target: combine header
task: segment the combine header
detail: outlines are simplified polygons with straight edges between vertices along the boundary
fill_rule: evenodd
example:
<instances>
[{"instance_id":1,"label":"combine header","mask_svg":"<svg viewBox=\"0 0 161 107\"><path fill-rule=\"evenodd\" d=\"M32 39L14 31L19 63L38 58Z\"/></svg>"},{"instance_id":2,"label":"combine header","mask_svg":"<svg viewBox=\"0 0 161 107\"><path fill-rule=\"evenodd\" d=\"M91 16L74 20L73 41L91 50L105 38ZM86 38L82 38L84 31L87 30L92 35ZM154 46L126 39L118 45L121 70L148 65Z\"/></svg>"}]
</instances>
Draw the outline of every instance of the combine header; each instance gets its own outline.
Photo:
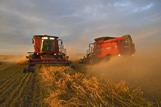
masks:
<instances>
[{"instance_id":1,"label":"combine header","mask_svg":"<svg viewBox=\"0 0 161 107\"><path fill-rule=\"evenodd\" d=\"M62 64L70 66L72 66L72 62L68 60L68 56L66 56L66 49L64 49L63 42L62 40L55 36L43 35L34 35L32 41L32 42L34 45L34 52L28 52L29 56L26 56L26 57L28 60L28 69L24 68L24 73L28 71L29 72L34 72L34 66L37 64Z\"/></svg>"},{"instance_id":2,"label":"combine header","mask_svg":"<svg viewBox=\"0 0 161 107\"><path fill-rule=\"evenodd\" d=\"M85 58L80 59L80 63L83 64L87 64L85 63L91 64L96 63L101 60L110 60L108 59L112 56L121 56L125 55L132 56L135 52L135 46L130 35L125 35L121 37L102 37L96 38L94 43L90 43L89 45L89 49L87 51L87 55L83 57Z\"/></svg>"}]
</instances>

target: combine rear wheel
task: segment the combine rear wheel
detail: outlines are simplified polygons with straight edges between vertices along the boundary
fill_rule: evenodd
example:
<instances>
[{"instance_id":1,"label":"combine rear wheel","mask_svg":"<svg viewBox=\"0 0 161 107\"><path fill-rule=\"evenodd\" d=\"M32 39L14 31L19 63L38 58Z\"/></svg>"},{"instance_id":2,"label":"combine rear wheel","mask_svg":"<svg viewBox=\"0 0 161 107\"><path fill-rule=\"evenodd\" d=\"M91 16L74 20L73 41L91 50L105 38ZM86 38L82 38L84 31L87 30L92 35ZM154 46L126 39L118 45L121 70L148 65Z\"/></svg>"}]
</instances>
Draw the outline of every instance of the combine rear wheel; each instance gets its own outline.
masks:
<instances>
[{"instance_id":1,"label":"combine rear wheel","mask_svg":"<svg viewBox=\"0 0 161 107\"><path fill-rule=\"evenodd\" d=\"M112 55L108 54L105 59L107 60L105 61L109 61L111 57L111 56Z\"/></svg>"}]
</instances>

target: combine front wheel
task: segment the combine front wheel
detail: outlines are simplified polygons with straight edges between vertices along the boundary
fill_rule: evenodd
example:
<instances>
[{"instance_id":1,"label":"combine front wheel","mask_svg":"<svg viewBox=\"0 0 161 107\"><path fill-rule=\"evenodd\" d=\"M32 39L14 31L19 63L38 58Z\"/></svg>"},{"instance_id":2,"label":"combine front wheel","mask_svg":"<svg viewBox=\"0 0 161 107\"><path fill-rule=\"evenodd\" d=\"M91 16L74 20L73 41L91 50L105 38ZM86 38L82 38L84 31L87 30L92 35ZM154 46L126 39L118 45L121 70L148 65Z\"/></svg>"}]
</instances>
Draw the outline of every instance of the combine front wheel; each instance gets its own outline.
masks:
<instances>
[{"instance_id":1,"label":"combine front wheel","mask_svg":"<svg viewBox=\"0 0 161 107\"><path fill-rule=\"evenodd\" d=\"M29 66L26 70L26 68L24 68L23 73L31 72L34 73L34 67L33 66Z\"/></svg>"},{"instance_id":2,"label":"combine front wheel","mask_svg":"<svg viewBox=\"0 0 161 107\"><path fill-rule=\"evenodd\" d=\"M23 73L26 73L27 72L26 68L24 68Z\"/></svg>"},{"instance_id":3,"label":"combine front wheel","mask_svg":"<svg viewBox=\"0 0 161 107\"><path fill-rule=\"evenodd\" d=\"M71 63L70 67L73 69L75 69L75 65L74 67Z\"/></svg>"},{"instance_id":4,"label":"combine front wheel","mask_svg":"<svg viewBox=\"0 0 161 107\"><path fill-rule=\"evenodd\" d=\"M65 65L68 66L73 69L75 69L75 65L74 67L72 63L69 63Z\"/></svg>"},{"instance_id":5,"label":"combine front wheel","mask_svg":"<svg viewBox=\"0 0 161 107\"><path fill-rule=\"evenodd\" d=\"M28 72L32 72L33 74L34 70L34 66L29 66L28 68Z\"/></svg>"}]
</instances>

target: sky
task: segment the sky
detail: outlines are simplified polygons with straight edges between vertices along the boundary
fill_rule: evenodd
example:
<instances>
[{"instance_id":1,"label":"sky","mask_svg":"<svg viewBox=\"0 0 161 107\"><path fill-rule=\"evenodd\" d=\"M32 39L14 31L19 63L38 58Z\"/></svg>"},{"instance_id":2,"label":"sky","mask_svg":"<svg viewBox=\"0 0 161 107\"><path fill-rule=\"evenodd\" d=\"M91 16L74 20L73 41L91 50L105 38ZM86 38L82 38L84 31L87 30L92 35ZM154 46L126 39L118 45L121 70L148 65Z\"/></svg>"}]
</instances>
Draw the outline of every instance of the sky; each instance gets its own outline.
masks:
<instances>
[{"instance_id":1,"label":"sky","mask_svg":"<svg viewBox=\"0 0 161 107\"><path fill-rule=\"evenodd\" d=\"M32 36L36 34L45 34L59 36L64 42L65 47L71 51L80 52L84 52L88 47L88 43L93 42L94 38L102 36L114 36L118 37L127 34L131 35L135 44L137 48L142 47L149 46L161 42L161 0L0 0L0 54L24 54L29 51L33 51L33 45L31 44Z\"/></svg>"}]
</instances>

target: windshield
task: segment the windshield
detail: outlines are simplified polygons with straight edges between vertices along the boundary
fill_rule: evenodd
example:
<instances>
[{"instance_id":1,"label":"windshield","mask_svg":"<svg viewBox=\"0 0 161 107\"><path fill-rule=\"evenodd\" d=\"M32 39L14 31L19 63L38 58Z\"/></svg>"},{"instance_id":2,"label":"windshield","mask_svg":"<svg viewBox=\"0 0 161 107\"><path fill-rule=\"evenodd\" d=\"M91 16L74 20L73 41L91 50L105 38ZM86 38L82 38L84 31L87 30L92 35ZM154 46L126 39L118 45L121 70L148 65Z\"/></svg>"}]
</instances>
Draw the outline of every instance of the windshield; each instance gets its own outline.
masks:
<instances>
[{"instance_id":1,"label":"windshield","mask_svg":"<svg viewBox=\"0 0 161 107\"><path fill-rule=\"evenodd\" d=\"M41 42L40 52L41 51L55 51L55 41L53 40L44 40L44 38Z\"/></svg>"}]
</instances>

